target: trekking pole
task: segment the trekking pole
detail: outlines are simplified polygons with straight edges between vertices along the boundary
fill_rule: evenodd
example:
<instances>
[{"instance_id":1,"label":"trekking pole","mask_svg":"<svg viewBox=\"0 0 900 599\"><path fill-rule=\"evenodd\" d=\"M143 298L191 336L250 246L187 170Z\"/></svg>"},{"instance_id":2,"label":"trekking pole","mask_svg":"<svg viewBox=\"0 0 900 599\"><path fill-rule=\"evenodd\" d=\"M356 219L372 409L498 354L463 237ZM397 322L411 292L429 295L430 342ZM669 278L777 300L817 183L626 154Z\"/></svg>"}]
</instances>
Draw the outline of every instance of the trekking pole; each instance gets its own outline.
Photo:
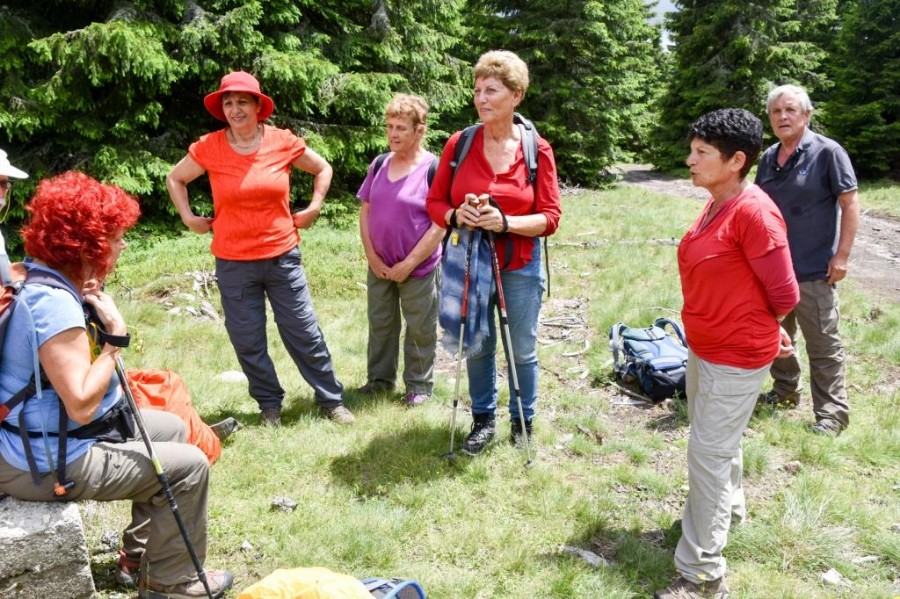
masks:
<instances>
[{"instance_id":1,"label":"trekking pole","mask_svg":"<svg viewBox=\"0 0 900 599\"><path fill-rule=\"evenodd\" d=\"M464 273L463 286L460 314L460 326L457 356L455 390L452 407L450 445L449 452L444 456L451 460L456 459L455 446L456 418L460 394L461 367L463 355L463 345L468 308L468 303L470 280L470 269L474 243L473 238L473 231L468 232ZM456 230L453 235L459 235Z\"/></svg>"},{"instance_id":2,"label":"trekking pole","mask_svg":"<svg viewBox=\"0 0 900 599\"><path fill-rule=\"evenodd\" d=\"M502 340L505 351L512 382L514 394L518 409L520 423L526 451L526 460L525 467L530 467L532 463L530 444L523 410L520 390L514 358L509 321L506 306L505 297L503 292L499 262L497 257L493 232L488 230L488 241L494 279L497 291L497 300L499 317L502 333Z\"/></svg>"},{"instance_id":3,"label":"trekking pole","mask_svg":"<svg viewBox=\"0 0 900 599\"><path fill-rule=\"evenodd\" d=\"M122 359L119 355L116 359L116 372L137 426L142 437L150 459L179 529L199 578L209 599L215 599L208 582L207 576L191 541L166 474L156 454L151 440L146 428L141 414L136 403L125 374L124 364Z\"/></svg>"}]
</instances>

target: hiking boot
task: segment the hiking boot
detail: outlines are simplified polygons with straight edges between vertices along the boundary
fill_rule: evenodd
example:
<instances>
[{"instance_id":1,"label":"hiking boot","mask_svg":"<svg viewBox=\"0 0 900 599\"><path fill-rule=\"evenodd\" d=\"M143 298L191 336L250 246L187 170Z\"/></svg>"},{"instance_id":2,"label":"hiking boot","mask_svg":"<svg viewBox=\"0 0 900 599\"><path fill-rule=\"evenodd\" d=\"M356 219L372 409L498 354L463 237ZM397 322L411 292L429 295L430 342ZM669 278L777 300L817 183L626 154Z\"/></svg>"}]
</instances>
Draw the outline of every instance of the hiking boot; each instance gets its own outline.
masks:
<instances>
[{"instance_id":1,"label":"hiking boot","mask_svg":"<svg viewBox=\"0 0 900 599\"><path fill-rule=\"evenodd\" d=\"M282 423L281 414L281 407L272 407L270 408L264 408L261 410L260 425L264 427L280 427Z\"/></svg>"},{"instance_id":2,"label":"hiking boot","mask_svg":"<svg viewBox=\"0 0 900 599\"><path fill-rule=\"evenodd\" d=\"M118 550L119 558L114 575L114 579L120 586L133 589L137 588L138 584L140 569L140 563L139 559L135 560L129 558L123 550Z\"/></svg>"},{"instance_id":3,"label":"hiking boot","mask_svg":"<svg viewBox=\"0 0 900 599\"><path fill-rule=\"evenodd\" d=\"M224 420L210 426L211 429L219 439L221 441L227 439L230 435L244 427L233 417L229 417Z\"/></svg>"},{"instance_id":4,"label":"hiking boot","mask_svg":"<svg viewBox=\"0 0 900 599\"><path fill-rule=\"evenodd\" d=\"M513 445L518 446L522 441L523 434L521 420L517 417L512 417L511 424L511 430L510 443ZM532 421L526 419L525 424L525 433L530 444L532 437Z\"/></svg>"},{"instance_id":5,"label":"hiking boot","mask_svg":"<svg viewBox=\"0 0 900 599\"><path fill-rule=\"evenodd\" d=\"M196 577L190 582L182 583L165 587L156 585L142 577L140 582L139 599L184 599L207 598L208 596L202 582ZM206 577L213 599L220 599L233 584L233 575L225 570L206 571Z\"/></svg>"},{"instance_id":6,"label":"hiking boot","mask_svg":"<svg viewBox=\"0 0 900 599\"><path fill-rule=\"evenodd\" d=\"M495 418L494 414L481 414L479 415L474 415L474 420L471 432L465 441L462 446L462 451L468 455L475 456L483 452L488 443L492 440L496 433Z\"/></svg>"},{"instance_id":7,"label":"hiking boot","mask_svg":"<svg viewBox=\"0 0 900 599\"><path fill-rule=\"evenodd\" d=\"M723 577L716 580L699 583L692 582L682 577L666 588L658 591L654 594L654 599L727 599L729 592L728 586Z\"/></svg>"},{"instance_id":8,"label":"hiking boot","mask_svg":"<svg viewBox=\"0 0 900 599\"><path fill-rule=\"evenodd\" d=\"M812 433L828 437L835 438L839 436L843 429L843 426L835 421L826 419L822 419L809 426Z\"/></svg>"},{"instance_id":9,"label":"hiking boot","mask_svg":"<svg viewBox=\"0 0 900 599\"><path fill-rule=\"evenodd\" d=\"M383 381L369 381L356 389L356 393L363 395L372 395L380 393L391 392L394 390L394 384Z\"/></svg>"},{"instance_id":10,"label":"hiking boot","mask_svg":"<svg viewBox=\"0 0 900 599\"><path fill-rule=\"evenodd\" d=\"M420 393L410 392L405 395L403 399L404 403L408 406L413 407L421 405L427 401L431 396L430 394L424 394Z\"/></svg>"},{"instance_id":11,"label":"hiking boot","mask_svg":"<svg viewBox=\"0 0 900 599\"><path fill-rule=\"evenodd\" d=\"M338 424L345 425L349 425L355 423L355 418L351 411L342 404L335 407L329 408L323 408L323 411L326 417Z\"/></svg>"},{"instance_id":12,"label":"hiking boot","mask_svg":"<svg viewBox=\"0 0 900 599\"><path fill-rule=\"evenodd\" d=\"M799 392L795 391L788 392L783 396L781 396L773 389L767 392L758 394L758 404L763 404L770 405L776 408L783 409L793 409L798 407L800 403L801 397Z\"/></svg>"}]
</instances>

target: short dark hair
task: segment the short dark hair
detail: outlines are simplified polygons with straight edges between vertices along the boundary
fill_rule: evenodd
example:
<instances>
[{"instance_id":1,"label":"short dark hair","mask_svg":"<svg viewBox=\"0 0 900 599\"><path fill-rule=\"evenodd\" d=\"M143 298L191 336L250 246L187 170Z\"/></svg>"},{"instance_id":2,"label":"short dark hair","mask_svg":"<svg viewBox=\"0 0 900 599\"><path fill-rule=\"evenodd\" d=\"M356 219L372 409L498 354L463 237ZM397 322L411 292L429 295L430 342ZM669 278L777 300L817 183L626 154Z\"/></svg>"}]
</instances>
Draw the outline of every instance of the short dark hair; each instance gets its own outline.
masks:
<instances>
[{"instance_id":1,"label":"short dark hair","mask_svg":"<svg viewBox=\"0 0 900 599\"><path fill-rule=\"evenodd\" d=\"M735 155L739 150L746 155L746 162L740 173L741 178L745 177L755 162L762 148L763 140L763 126L760 120L747 110L730 108L716 110L705 114L696 120L691 126L689 132L689 141L698 138L714 146L728 159Z\"/></svg>"}]
</instances>

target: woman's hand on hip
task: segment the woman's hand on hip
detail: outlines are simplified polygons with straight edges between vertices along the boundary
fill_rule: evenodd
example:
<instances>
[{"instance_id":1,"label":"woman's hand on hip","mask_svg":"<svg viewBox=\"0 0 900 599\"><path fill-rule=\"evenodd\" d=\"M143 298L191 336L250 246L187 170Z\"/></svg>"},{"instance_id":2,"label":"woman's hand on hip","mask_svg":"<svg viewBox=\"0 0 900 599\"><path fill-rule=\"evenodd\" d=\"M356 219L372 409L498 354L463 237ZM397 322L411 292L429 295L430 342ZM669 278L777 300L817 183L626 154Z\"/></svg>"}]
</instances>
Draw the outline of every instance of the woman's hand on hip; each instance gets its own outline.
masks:
<instances>
[{"instance_id":1,"label":"woman's hand on hip","mask_svg":"<svg viewBox=\"0 0 900 599\"><path fill-rule=\"evenodd\" d=\"M312 226L319 215L320 211L318 208L309 207L301 211L297 212L292 215L294 227L300 229L307 229Z\"/></svg>"},{"instance_id":2,"label":"woman's hand on hip","mask_svg":"<svg viewBox=\"0 0 900 599\"><path fill-rule=\"evenodd\" d=\"M193 215L182 219L185 225L193 232L199 234L205 234L211 231L214 219L211 217L205 217Z\"/></svg>"}]
</instances>

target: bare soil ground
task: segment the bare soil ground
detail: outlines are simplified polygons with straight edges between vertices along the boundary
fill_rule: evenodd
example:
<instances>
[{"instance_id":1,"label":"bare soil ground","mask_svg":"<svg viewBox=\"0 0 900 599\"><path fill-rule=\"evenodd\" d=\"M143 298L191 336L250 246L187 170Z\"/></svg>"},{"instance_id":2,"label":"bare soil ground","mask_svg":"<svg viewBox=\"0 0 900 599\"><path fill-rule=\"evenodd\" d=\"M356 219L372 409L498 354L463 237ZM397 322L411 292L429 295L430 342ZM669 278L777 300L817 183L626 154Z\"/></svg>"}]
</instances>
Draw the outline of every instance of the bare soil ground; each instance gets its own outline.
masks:
<instances>
[{"instance_id":1,"label":"bare soil ground","mask_svg":"<svg viewBox=\"0 0 900 599\"><path fill-rule=\"evenodd\" d=\"M869 214L864 210L860 220L860 227L856 237L851 259L848 278L887 301L900 301L900 220ZM680 179L653 171L651 165L623 165L617 168L617 174L621 176L622 183L647 189L664 194L700 200L704 200L709 196L705 189L694 187L689 179Z\"/></svg>"}]
</instances>

